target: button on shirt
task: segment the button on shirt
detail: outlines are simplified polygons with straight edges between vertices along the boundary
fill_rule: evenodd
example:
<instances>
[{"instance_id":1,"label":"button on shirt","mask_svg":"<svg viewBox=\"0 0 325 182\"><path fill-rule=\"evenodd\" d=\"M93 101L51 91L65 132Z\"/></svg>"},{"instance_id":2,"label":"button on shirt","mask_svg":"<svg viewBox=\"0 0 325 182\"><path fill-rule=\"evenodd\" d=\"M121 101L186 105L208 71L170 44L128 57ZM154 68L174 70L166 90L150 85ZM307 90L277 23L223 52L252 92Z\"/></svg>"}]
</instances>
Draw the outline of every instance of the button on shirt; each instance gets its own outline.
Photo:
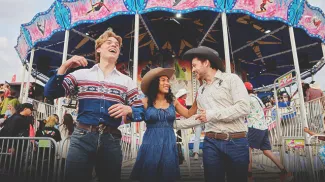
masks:
<instances>
[{"instance_id":1,"label":"button on shirt","mask_svg":"<svg viewBox=\"0 0 325 182\"><path fill-rule=\"evenodd\" d=\"M250 109L251 109L250 113L247 117L248 125L248 127L257 129L261 130L265 130L268 129L264 113L264 105L262 101L259 98L252 94L250 94Z\"/></svg>"},{"instance_id":2,"label":"button on shirt","mask_svg":"<svg viewBox=\"0 0 325 182\"><path fill-rule=\"evenodd\" d=\"M247 131L247 126L244 122L246 117L250 111L249 96L245 87L241 79L237 75L229 73L224 73L218 70L214 77L214 81L210 84L205 83L199 88L198 93L197 102L199 108L206 110L206 116L208 121L205 125L205 132L230 133Z\"/></svg>"},{"instance_id":3,"label":"button on shirt","mask_svg":"<svg viewBox=\"0 0 325 182\"><path fill-rule=\"evenodd\" d=\"M104 74L97 64L90 69L81 69L66 75L55 75L50 78L44 89L44 94L46 97L51 96L52 98L56 98L66 96L77 95L79 103L78 106L78 112L77 121L84 124L97 125L101 122L113 127L118 127L121 122L121 118L116 119L108 115L108 108L113 105L119 103L131 106L133 114L131 120L136 121L142 121L144 116L144 110L143 105L139 97L137 86L131 78L119 72L116 68L105 78Z\"/></svg>"}]
</instances>

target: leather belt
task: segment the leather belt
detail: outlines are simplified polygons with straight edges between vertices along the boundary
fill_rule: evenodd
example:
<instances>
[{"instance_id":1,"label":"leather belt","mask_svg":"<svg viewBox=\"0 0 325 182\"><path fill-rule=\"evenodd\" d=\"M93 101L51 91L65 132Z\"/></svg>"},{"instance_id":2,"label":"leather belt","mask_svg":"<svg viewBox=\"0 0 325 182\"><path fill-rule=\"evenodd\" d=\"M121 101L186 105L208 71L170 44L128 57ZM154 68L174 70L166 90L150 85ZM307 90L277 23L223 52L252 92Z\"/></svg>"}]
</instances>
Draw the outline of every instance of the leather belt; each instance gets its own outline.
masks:
<instances>
[{"instance_id":1,"label":"leather belt","mask_svg":"<svg viewBox=\"0 0 325 182\"><path fill-rule=\"evenodd\" d=\"M89 131L90 132L99 132L99 126L95 125L91 125L80 123L79 122L76 126L76 128L77 128ZM119 129L111 127L107 125L106 124L105 130L104 128L103 133L108 133L117 135L121 136L121 131Z\"/></svg>"},{"instance_id":2,"label":"leather belt","mask_svg":"<svg viewBox=\"0 0 325 182\"><path fill-rule=\"evenodd\" d=\"M233 139L246 138L246 132L242 132L230 133L219 133L211 132L207 132L206 135L209 138L217 139L218 140L228 140Z\"/></svg>"}]
</instances>

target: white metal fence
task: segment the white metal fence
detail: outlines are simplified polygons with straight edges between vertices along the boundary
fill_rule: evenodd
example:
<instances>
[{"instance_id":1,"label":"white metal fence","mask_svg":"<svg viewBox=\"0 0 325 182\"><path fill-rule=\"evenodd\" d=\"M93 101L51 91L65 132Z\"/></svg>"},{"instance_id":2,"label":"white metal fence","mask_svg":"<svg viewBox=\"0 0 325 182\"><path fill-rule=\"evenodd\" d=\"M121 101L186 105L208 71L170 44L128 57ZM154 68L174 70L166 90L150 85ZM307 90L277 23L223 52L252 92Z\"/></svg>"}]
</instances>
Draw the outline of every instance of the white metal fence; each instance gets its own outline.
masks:
<instances>
[{"instance_id":1,"label":"white metal fence","mask_svg":"<svg viewBox=\"0 0 325 182\"><path fill-rule=\"evenodd\" d=\"M1 181L31 181L35 182L55 181L57 174L57 162L56 158L57 152L57 144L52 138L36 137L0 137L0 177Z\"/></svg>"},{"instance_id":2,"label":"white metal fence","mask_svg":"<svg viewBox=\"0 0 325 182\"><path fill-rule=\"evenodd\" d=\"M299 182L308 181L325 181L325 174L324 161L322 162L318 154L320 148L325 145L324 141L318 140L322 135L313 136L309 138L307 142L305 141L299 106L294 100L291 105L285 108L279 108L277 111L274 107L265 111L266 119L268 122L269 136L273 153L279 157L282 151L282 161L287 170L293 173L295 181ZM305 103L308 125L310 130L316 133L324 133L324 106L325 96ZM279 172L279 170L273 162L265 156L263 154L261 150L253 150L253 166L260 169L271 172ZM275 118L278 111L281 122L281 131L277 130ZM281 139L280 141L278 137L280 131ZM313 167L309 166L312 161Z\"/></svg>"}]
</instances>

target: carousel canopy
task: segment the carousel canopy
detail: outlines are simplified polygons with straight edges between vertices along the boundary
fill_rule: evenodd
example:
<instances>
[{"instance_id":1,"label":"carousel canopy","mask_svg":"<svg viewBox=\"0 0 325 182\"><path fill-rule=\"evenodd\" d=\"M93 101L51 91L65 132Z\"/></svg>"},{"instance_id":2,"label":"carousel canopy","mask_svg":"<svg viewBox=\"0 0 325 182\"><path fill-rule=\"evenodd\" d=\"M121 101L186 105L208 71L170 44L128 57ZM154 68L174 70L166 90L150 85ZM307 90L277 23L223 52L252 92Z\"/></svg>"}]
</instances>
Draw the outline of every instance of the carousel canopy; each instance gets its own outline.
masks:
<instances>
[{"instance_id":1,"label":"carousel canopy","mask_svg":"<svg viewBox=\"0 0 325 182\"><path fill-rule=\"evenodd\" d=\"M255 87L261 87L272 84L276 78L289 71L294 69L288 27L293 25L298 50L299 64L301 72L311 70L316 73L324 64L315 65L323 57L321 43L325 41L325 15L319 8L313 7L305 0L275 0L271 1L241 0L151 0L57 0L47 11L39 13L28 23L21 25L21 33L17 41L16 50L23 63L29 62L30 52L34 47L35 51L33 70L33 76L44 81L51 75L51 71L59 67L62 62L62 54L66 29L70 32L68 47L68 56L81 55L88 59L90 68L94 63L94 53L95 41L107 28L112 28L114 32L123 38L123 45L118 62L124 62L127 67L131 68L133 55L135 14L140 14L139 43L139 61L151 61L163 66L165 60L181 58L184 52L193 47L204 45L212 48L218 51L222 58L224 58L224 48L221 18L221 12L227 13L229 43L232 66L233 70L245 80L252 82Z\"/></svg>"}]
</instances>

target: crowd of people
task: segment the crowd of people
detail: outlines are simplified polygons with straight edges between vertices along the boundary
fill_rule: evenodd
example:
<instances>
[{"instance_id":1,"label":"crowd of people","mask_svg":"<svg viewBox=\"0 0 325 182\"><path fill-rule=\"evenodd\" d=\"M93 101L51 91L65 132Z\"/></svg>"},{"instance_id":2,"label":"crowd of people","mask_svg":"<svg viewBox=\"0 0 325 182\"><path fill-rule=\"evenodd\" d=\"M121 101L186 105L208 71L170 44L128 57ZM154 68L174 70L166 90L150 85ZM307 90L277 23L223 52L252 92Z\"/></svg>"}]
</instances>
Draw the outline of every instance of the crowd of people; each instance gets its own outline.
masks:
<instances>
[{"instance_id":1,"label":"crowd of people","mask_svg":"<svg viewBox=\"0 0 325 182\"><path fill-rule=\"evenodd\" d=\"M194 101L188 109L185 102L188 92L184 89L180 89L175 97L171 91L169 80L175 73L174 69L160 67L149 70L143 75L141 83L141 90L145 97L140 96L137 86L133 80L116 69L116 65L122 44L122 38L111 31L106 31L95 41L95 56L97 64L89 69L80 69L70 73L69 69L88 66L87 60L81 56L74 56L62 64L55 74L51 77L45 86L44 97L51 98L78 96L78 121L75 125L70 114L64 115L63 122L59 123L59 118L54 115L40 122L38 129L33 132L38 137L51 137L57 142L71 136L66 158L66 181L89 182L92 178L92 168L96 168L96 175L99 181L120 181L122 162L122 154L120 142L122 135L118 128L123 119L124 123L145 121L147 126L130 178L139 181L165 181L172 182L180 179L180 152L174 130L195 128L194 160L199 158L199 152L200 136L204 125L203 163L205 182L213 181L244 182L252 179L252 170L251 149L259 149L277 165L281 172L281 180L291 180L292 176L279 161L271 151L271 146L268 136L268 129L265 123L264 104L254 93L252 84L243 82L236 74L226 73L223 63L217 51L203 46L191 49L184 54L183 59L191 61L192 70L200 84ZM19 135L20 129L27 130L26 136L31 136L30 126L33 126L33 119L27 119L32 117L33 105L26 103L22 104L16 109L14 101L7 99L14 93L10 91L2 102L6 103L2 108L4 120L0 136L8 136ZM320 94L309 87L306 91L306 99L313 99ZM290 98L285 94L281 94L279 101L285 105L290 105ZM274 105L274 100L265 106Z\"/></svg>"},{"instance_id":2,"label":"crowd of people","mask_svg":"<svg viewBox=\"0 0 325 182\"><path fill-rule=\"evenodd\" d=\"M61 145L59 142L64 140L70 136L74 130L75 124L71 114L66 113L60 121L59 117L55 114L43 119L43 120L36 121L33 115L35 113L33 104L29 103L20 103L15 90L11 89L8 84L2 84L0 90L0 109L1 113L0 118L0 137L46 137L53 138L57 142L57 146ZM9 139L10 140L0 139L0 149L1 153L9 153L13 156L15 165L18 165L22 160L21 156L25 157L28 147L27 143L23 142L17 142L17 140ZM32 147L32 151L36 153L40 152L39 156L44 156L43 161L50 157L54 159L55 154L53 146L47 148L41 145L42 140L29 140L29 142L33 142ZM65 142L65 146L59 146L63 148L62 152L59 157L65 159L69 142ZM5 164L0 164L0 168L10 170L8 166L2 166L7 165L10 163ZM51 156L49 156L48 150L51 150ZM1 155L0 158L4 158L6 156ZM37 150L38 146L41 149Z\"/></svg>"}]
</instances>

